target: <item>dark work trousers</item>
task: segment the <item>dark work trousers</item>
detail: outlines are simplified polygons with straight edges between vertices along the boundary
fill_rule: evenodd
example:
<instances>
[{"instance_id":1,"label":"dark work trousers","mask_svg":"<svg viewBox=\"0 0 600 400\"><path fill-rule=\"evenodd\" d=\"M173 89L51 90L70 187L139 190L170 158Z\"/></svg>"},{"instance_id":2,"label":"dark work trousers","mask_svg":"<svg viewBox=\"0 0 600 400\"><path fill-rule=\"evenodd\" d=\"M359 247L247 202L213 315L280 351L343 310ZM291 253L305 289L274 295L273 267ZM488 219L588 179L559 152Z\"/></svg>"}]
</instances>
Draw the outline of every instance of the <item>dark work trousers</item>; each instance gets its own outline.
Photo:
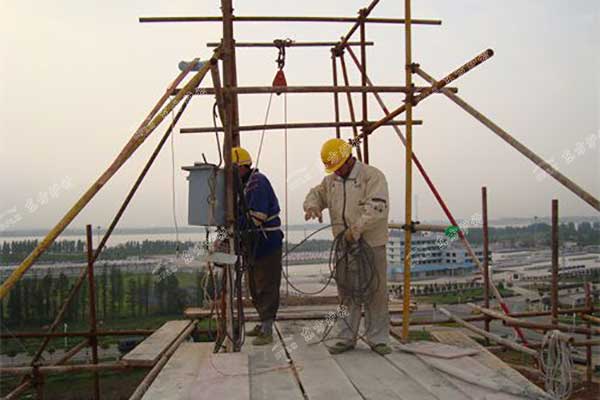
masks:
<instances>
[{"instance_id":1,"label":"dark work trousers","mask_svg":"<svg viewBox=\"0 0 600 400\"><path fill-rule=\"evenodd\" d=\"M249 270L250 287L253 303L259 315L261 321L275 320L280 301L280 288L282 272L282 247L265 256L257 258Z\"/></svg>"}]
</instances>

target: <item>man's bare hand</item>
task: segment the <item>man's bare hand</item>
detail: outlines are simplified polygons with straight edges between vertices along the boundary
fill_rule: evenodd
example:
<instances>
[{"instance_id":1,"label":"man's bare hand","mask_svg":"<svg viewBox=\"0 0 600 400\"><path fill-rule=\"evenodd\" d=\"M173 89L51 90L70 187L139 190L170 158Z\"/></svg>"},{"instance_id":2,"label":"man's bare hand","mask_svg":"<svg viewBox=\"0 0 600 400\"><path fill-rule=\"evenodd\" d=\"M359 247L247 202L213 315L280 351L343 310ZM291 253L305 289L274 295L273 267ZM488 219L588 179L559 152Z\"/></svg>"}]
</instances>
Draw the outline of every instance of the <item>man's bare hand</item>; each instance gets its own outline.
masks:
<instances>
[{"instance_id":1,"label":"man's bare hand","mask_svg":"<svg viewBox=\"0 0 600 400\"><path fill-rule=\"evenodd\" d=\"M349 227L345 232L344 237L347 242L352 243L356 242L360 239L361 235L359 231L356 227Z\"/></svg>"},{"instance_id":2,"label":"man's bare hand","mask_svg":"<svg viewBox=\"0 0 600 400\"><path fill-rule=\"evenodd\" d=\"M319 219L317 220L321 223L323 222L322 213L321 211L313 208L306 211L305 212L305 220L307 221L311 219Z\"/></svg>"}]
</instances>

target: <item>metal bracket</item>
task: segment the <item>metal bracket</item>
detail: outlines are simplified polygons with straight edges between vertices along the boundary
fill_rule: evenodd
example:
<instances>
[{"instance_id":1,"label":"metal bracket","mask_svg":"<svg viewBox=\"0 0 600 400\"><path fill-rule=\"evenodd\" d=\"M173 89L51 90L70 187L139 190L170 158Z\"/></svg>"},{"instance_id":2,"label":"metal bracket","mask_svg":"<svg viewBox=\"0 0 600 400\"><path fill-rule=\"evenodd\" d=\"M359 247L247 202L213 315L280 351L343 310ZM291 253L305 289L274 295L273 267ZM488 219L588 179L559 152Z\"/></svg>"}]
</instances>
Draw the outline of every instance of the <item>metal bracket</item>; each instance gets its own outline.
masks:
<instances>
[{"instance_id":1,"label":"metal bracket","mask_svg":"<svg viewBox=\"0 0 600 400\"><path fill-rule=\"evenodd\" d=\"M420 221L413 221L409 224L406 224L402 225L402 229L405 230L409 230L413 233L416 233L417 231L415 226L420 224Z\"/></svg>"}]
</instances>

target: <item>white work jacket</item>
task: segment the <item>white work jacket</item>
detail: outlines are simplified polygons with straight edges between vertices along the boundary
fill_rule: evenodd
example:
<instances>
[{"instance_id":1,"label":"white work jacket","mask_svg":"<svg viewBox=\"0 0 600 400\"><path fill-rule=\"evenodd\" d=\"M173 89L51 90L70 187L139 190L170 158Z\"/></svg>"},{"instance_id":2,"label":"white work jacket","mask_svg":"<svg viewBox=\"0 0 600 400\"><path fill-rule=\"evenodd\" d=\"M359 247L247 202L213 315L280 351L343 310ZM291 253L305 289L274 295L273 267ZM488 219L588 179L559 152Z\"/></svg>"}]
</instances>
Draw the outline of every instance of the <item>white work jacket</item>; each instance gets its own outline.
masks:
<instances>
[{"instance_id":1,"label":"white work jacket","mask_svg":"<svg viewBox=\"0 0 600 400\"><path fill-rule=\"evenodd\" d=\"M351 229L355 238L360 235L371 247L384 246L388 240L389 195L387 182L383 173L378 169L357 160L351 172L346 179L333 174L324 177L321 183L310 190L305 199L303 206L304 210L316 210L323 211L326 207L329 211L334 238L346 227Z\"/></svg>"}]
</instances>

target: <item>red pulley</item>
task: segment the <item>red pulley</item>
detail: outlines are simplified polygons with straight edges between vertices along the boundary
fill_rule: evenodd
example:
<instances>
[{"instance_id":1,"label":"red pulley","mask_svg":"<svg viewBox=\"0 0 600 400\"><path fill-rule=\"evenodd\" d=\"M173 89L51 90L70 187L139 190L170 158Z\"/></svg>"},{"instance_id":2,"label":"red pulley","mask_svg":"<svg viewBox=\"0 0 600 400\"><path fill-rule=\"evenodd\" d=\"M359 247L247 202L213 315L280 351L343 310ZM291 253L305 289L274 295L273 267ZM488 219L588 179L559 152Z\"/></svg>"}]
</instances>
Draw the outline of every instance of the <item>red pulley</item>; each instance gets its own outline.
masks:
<instances>
[{"instance_id":1,"label":"red pulley","mask_svg":"<svg viewBox=\"0 0 600 400\"><path fill-rule=\"evenodd\" d=\"M276 88L279 87L287 87L287 83L285 75L283 70L279 69L276 74L273 81L272 86ZM279 95L283 92L276 92L277 95Z\"/></svg>"}]
</instances>

